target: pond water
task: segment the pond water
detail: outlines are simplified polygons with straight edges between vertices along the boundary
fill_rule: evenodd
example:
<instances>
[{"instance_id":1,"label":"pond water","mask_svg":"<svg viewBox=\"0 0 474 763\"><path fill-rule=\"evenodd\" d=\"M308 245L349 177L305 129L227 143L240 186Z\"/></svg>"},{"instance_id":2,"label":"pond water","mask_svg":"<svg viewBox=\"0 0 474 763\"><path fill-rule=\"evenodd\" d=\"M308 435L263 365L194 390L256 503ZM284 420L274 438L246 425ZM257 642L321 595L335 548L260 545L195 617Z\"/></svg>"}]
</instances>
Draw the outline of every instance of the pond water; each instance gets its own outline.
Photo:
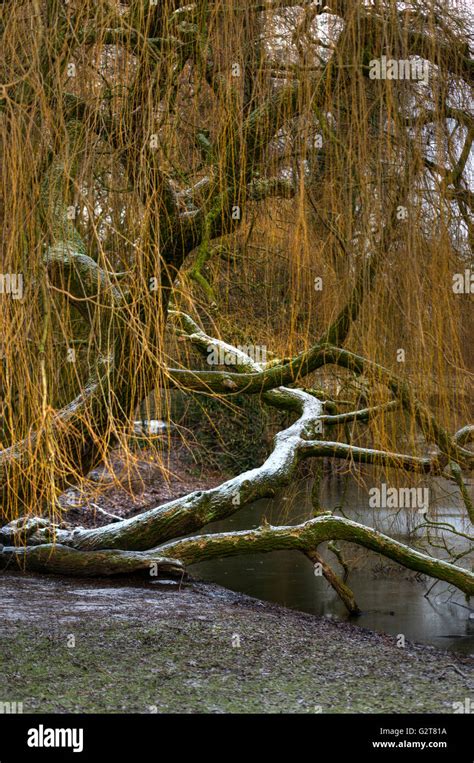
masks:
<instances>
[{"instance_id":1,"label":"pond water","mask_svg":"<svg viewBox=\"0 0 474 763\"><path fill-rule=\"evenodd\" d=\"M342 547L351 569L348 582L363 613L354 620L358 625L396 637L401 633L408 640L432 644L439 648L474 654L474 632L473 605L469 608L462 594L441 582L425 597L434 580L414 574L369 551L349 544ZM220 584L236 591L302 611L333 618L349 619L345 607L323 577L315 576L313 566L304 556L293 551L281 551L227 558L193 565L190 570L194 576ZM417 534L412 532L421 519L413 509L370 509L368 491L350 476L327 476L321 483L321 505L326 509L338 509L336 513L376 528L401 541L413 543ZM233 516L204 528L205 533L247 529L260 526L263 517L273 525L295 524L309 519L313 514L311 503L311 480L296 485L275 499L259 501L243 508ZM429 486L430 501L429 516L451 524L458 530L470 532L456 487L440 479L422 483ZM450 547L465 548L462 541L448 534ZM322 555L334 564L335 558L328 550ZM341 571L337 562L334 569Z\"/></svg>"}]
</instances>

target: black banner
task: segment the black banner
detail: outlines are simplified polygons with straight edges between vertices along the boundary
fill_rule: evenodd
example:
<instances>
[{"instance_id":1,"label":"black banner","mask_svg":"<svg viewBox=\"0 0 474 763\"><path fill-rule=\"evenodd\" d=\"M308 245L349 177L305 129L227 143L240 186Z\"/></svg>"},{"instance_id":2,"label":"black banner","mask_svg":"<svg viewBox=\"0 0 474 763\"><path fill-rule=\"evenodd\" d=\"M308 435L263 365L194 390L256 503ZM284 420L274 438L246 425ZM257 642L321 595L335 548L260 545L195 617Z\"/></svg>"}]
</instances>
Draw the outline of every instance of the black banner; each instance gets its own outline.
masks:
<instances>
[{"instance_id":1,"label":"black banner","mask_svg":"<svg viewBox=\"0 0 474 763\"><path fill-rule=\"evenodd\" d=\"M95 761L144 759L158 761L162 756L191 754L206 757L223 756L230 741L232 758L239 754L247 756L260 745L263 752L268 752L277 743L289 754L299 755L306 749L313 752L312 757L321 759L321 754L339 760L341 755L356 753L375 760L416 758L420 761L447 760L461 763L474 761L474 720L471 714L435 715L224 715L69 715L38 715L16 714L0 716L0 763L15 763L19 761Z\"/></svg>"}]
</instances>

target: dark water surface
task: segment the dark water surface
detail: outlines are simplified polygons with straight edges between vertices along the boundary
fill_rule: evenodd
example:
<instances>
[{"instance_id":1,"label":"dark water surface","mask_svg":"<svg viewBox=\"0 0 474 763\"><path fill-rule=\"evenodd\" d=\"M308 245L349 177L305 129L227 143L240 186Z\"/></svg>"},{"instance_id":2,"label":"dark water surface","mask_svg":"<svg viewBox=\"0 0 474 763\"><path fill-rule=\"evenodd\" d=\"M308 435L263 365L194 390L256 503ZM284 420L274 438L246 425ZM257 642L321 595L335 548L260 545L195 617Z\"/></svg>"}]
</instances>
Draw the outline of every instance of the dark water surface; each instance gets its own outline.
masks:
<instances>
[{"instance_id":1,"label":"dark water surface","mask_svg":"<svg viewBox=\"0 0 474 763\"><path fill-rule=\"evenodd\" d=\"M364 627L396 636L403 634L406 639L468 654L474 653L474 623L472 602L469 610L463 595L440 581L428 597L424 596L434 580L418 576L364 549L346 545L343 550L348 559L354 560L348 582L363 613L354 621ZM310 613L343 619L348 618L344 605L322 577L315 576L312 565L303 555L292 550L221 559L194 565L189 570L196 576L258 598ZM380 530L402 541L412 543L416 535L410 534L421 519L413 510L370 509L368 492L349 477L331 477L324 480L321 487L321 504L326 509L340 508L337 513ZM244 508L228 519L208 526L205 531L220 532L258 527L264 517L272 524L295 524L306 520L313 515L310 497L311 482L307 481L297 485L276 499L259 501ZM442 480L430 483L430 516L451 524L458 530L469 532L456 488ZM461 549L465 547L451 535L448 544ZM335 557L329 552L324 552L325 558L334 563Z\"/></svg>"}]
</instances>

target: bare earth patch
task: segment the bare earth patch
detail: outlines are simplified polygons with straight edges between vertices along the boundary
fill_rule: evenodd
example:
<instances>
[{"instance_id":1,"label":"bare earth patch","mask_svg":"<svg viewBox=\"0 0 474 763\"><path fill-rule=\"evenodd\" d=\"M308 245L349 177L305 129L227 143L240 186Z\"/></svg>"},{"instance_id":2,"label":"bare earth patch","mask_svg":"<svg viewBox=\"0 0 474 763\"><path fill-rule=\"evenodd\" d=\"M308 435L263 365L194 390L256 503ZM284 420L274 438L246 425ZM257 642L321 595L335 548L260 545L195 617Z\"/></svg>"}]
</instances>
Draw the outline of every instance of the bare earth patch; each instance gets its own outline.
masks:
<instances>
[{"instance_id":1,"label":"bare earth patch","mask_svg":"<svg viewBox=\"0 0 474 763\"><path fill-rule=\"evenodd\" d=\"M1 700L23 702L25 712L137 712L246 713L250 712L331 713L453 712L453 703L474 697L474 659L411 643L398 649L394 637L376 634L359 627L282 608L213 585L193 582L180 587L173 582L154 582L125 579L88 581L5 573L0 579L0 652L3 658Z\"/></svg>"}]
</instances>

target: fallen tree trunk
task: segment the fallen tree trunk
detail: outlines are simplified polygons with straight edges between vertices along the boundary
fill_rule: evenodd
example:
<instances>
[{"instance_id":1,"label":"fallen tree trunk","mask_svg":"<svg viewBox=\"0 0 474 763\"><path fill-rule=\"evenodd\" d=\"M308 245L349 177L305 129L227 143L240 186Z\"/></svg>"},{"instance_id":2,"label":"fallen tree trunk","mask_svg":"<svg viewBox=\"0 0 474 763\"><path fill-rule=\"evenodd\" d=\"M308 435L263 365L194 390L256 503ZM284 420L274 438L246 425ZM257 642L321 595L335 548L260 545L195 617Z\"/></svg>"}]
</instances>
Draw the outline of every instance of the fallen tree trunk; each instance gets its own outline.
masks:
<instances>
[{"instance_id":1,"label":"fallen tree trunk","mask_svg":"<svg viewBox=\"0 0 474 763\"><path fill-rule=\"evenodd\" d=\"M394 560L408 568L450 583L470 597L474 592L474 574L454 564L429 556L370 528L349 520L324 513L298 526L282 527L264 526L258 529L233 533L208 534L185 538L179 537L199 530L207 524L225 518L252 501L273 495L290 482L301 459L311 457L337 457L411 471L430 472L439 471L442 465L437 458L429 459L352 446L344 443L312 439L320 421L337 418L325 416L323 401L302 390L281 387L264 393L263 399L270 405L299 412L298 420L276 435L273 451L261 466L243 473L210 490L194 492L132 518L92 529L76 528L72 530L39 518L15 521L0 529L0 541L6 545L0 550L0 567L4 568L13 563L25 569L75 575L116 574L147 570L154 563L170 574L183 574L186 565L217 557L287 549L298 550L311 559L320 558L317 549L322 542L342 540L360 545ZM239 350L207 335L187 316L174 314L185 328L183 332L203 354L211 347L234 353L236 373L259 373L263 367ZM352 594L327 565L325 576L352 613L359 610ZM345 414L343 420L364 421L382 411L395 411L399 406L390 404ZM331 349L330 358L337 360L336 350Z\"/></svg>"},{"instance_id":2,"label":"fallen tree trunk","mask_svg":"<svg viewBox=\"0 0 474 763\"><path fill-rule=\"evenodd\" d=\"M265 553L284 550L296 550L310 556L321 543L334 540L341 540L357 544L391 559L407 568L444 581L456 587L469 597L474 595L474 573L443 560L433 558L368 527L341 517L323 515L296 526L277 526L265 525L257 529L223 533L207 534L176 540L146 551L136 552L106 549L99 551L85 551L55 543L19 548L11 547L0 547L0 568L5 569L13 565L24 570L82 576L125 574L140 571L160 570L170 574L183 574L187 566L212 559L252 553Z\"/></svg>"}]
</instances>

